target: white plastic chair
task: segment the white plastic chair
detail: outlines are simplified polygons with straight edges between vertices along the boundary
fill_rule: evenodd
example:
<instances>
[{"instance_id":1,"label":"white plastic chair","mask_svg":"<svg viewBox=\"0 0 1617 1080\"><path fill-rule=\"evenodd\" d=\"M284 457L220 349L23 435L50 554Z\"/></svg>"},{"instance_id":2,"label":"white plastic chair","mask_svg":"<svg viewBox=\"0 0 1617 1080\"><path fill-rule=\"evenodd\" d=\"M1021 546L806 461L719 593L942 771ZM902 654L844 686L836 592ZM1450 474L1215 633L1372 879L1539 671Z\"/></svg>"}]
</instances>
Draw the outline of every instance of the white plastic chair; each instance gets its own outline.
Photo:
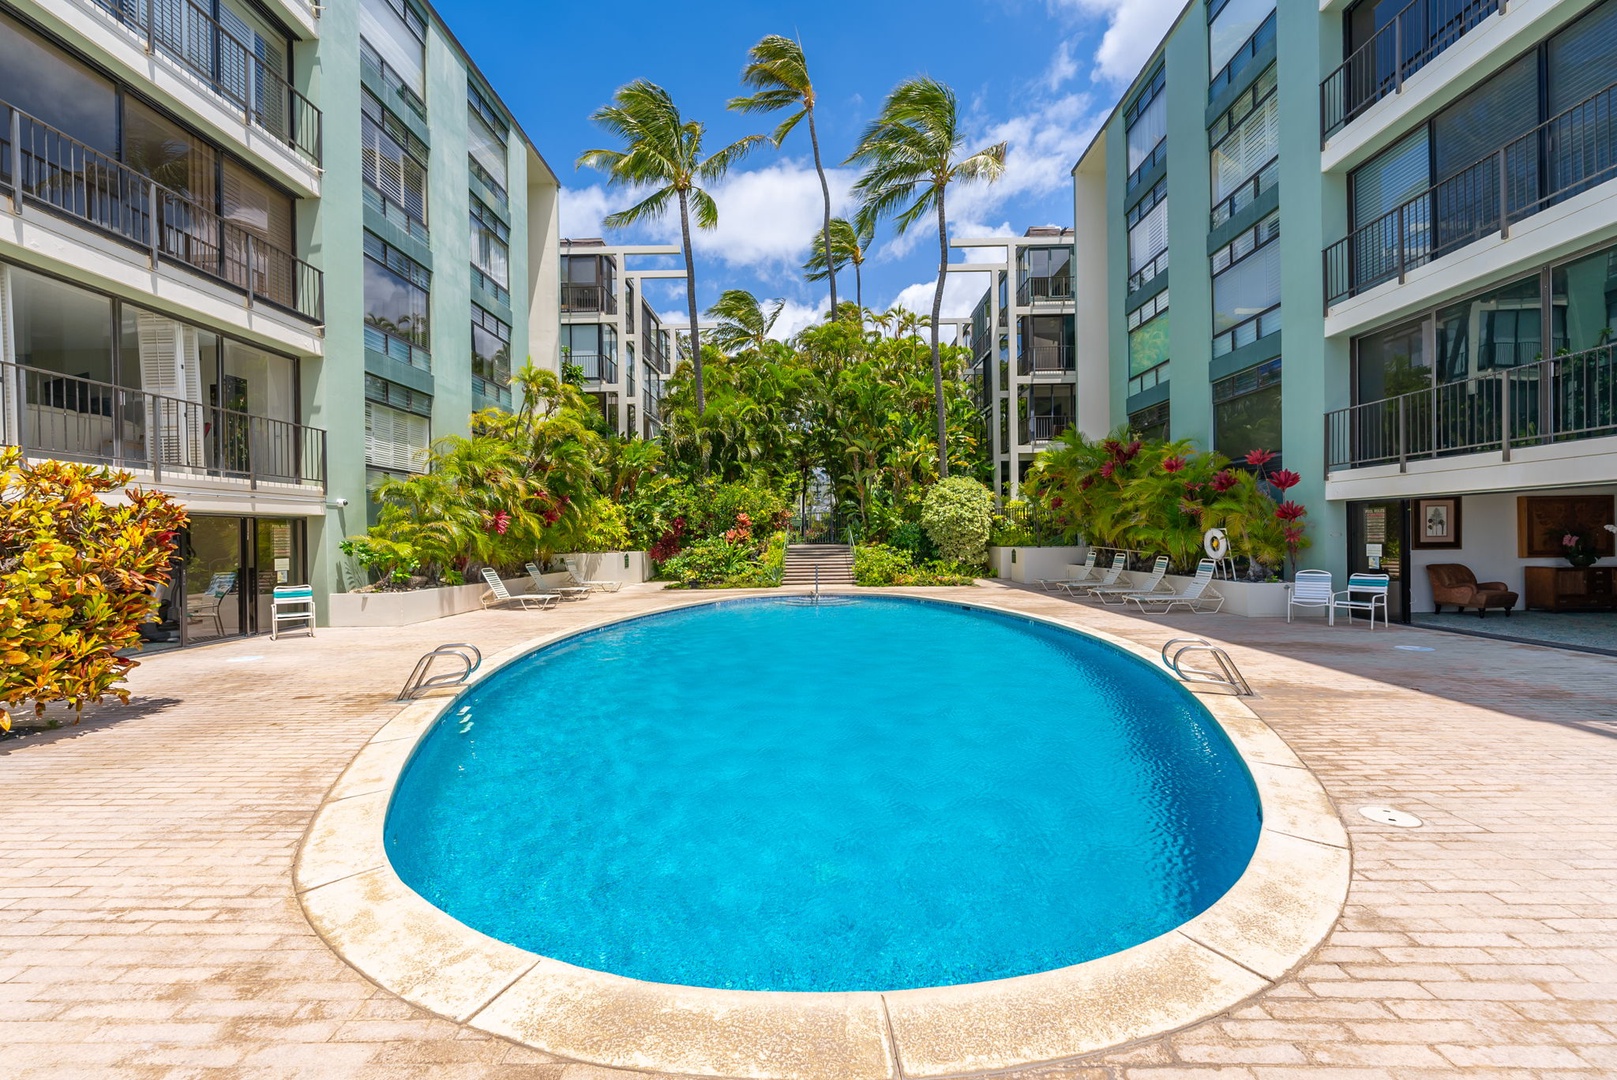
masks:
<instances>
[{"instance_id":1,"label":"white plastic chair","mask_svg":"<svg viewBox=\"0 0 1617 1080\"><path fill-rule=\"evenodd\" d=\"M612 580L586 580L580 572L577 561L573 559L564 559L564 565L574 586L602 592L617 592L621 587L623 582Z\"/></svg>"},{"instance_id":2,"label":"white plastic chair","mask_svg":"<svg viewBox=\"0 0 1617 1080\"><path fill-rule=\"evenodd\" d=\"M583 599L588 597L592 588L582 585L575 585L554 587L545 582L538 566L533 561L524 565L534 584L535 595L555 597L560 600L571 599Z\"/></svg>"},{"instance_id":3,"label":"white plastic chair","mask_svg":"<svg viewBox=\"0 0 1617 1080\"><path fill-rule=\"evenodd\" d=\"M1300 570L1295 575L1295 581L1286 583L1287 599L1287 622L1293 622L1293 608L1318 608L1327 610L1328 615L1334 593L1334 585L1331 572L1322 570Z\"/></svg>"},{"instance_id":4,"label":"white plastic chair","mask_svg":"<svg viewBox=\"0 0 1617 1080\"><path fill-rule=\"evenodd\" d=\"M1096 570L1097 552L1092 548L1087 554L1083 565L1079 573L1071 577L1063 579L1041 579L1036 583L1047 592L1068 585L1072 585L1094 581L1096 577Z\"/></svg>"},{"instance_id":5,"label":"white plastic chair","mask_svg":"<svg viewBox=\"0 0 1617 1080\"><path fill-rule=\"evenodd\" d=\"M1120 605L1126 606L1128 596L1149 595L1157 592L1169 568L1169 557L1161 554L1155 560L1152 570L1144 580L1127 585L1116 585L1108 587L1099 587L1092 590L1089 595L1109 605L1115 600Z\"/></svg>"},{"instance_id":6,"label":"white plastic chair","mask_svg":"<svg viewBox=\"0 0 1617 1080\"><path fill-rule=\"evenodd\" d=\"M1337 608L1369 612L1370 618L1370 630L1374 630L1376 610L1380 609L1384 626L1389 626L1388 613L1388 602L1390 587L1390 577L1386 574L1351 574L1347 589L1333 594L1330 603L1328 622L1333 625Z\"/></svg>"},{"instance_id":7,"label":"white plastic chair","mask_svg":"<svg viewBox=\"0 0 1617 1080\"><path fill-rule=\"evenodd\" d=\"M273 587L271 603L271 640L277 640L282 623L302 623L309 636L314 636L316 617L312 585L278 585Z\"/></svg>"},{"instance_id":8,"label":"white plastic chair","mask_svg":"<svg viewBox=\"0 0 1617 1080\"><path fill-rule=\"evenodd\" d=\"M1094 589L1114 586L1126 568L1127 554L1120 551L1114 555L1113 563L1101 579L1092 583L1076 582L1061 583L1058 587L1070 596L1086 594Z\"/></svg>"},{"instance_id":9,"label":"white plastic chair","mask_svg":"<svg viewBox=\"0 0 1617 1080\"><path fill-rule=\"evenodd\" d=\"M1159 613L1165 613L1178 606L1183 606L1194 612L1210 611L1215 612L1221 609L1224 599L1222 595L1210 589L1216 565L1214 559L1206 558L1200 561L1195 579L1179 593L1136 594L1127 596L1124 600L1136 604L1144 614L1148 605L1154 607L1161 605ZM1209 603L1212 607L1203 607Z\"/></svg>"},{"instance_id":10,"label":"white plastic chair","mask_svg":"<svg viewBox=\"0 0 1617 1080\"><path fill-rule=\"evenodd\" d=\"M504 582L492 568L484 567L481 573L490 591L482 599L483 608L518 605L525 610L542 610L559 603L560 598L558 594L514 595L509 592Z\"/></svg>"}]
</instances>

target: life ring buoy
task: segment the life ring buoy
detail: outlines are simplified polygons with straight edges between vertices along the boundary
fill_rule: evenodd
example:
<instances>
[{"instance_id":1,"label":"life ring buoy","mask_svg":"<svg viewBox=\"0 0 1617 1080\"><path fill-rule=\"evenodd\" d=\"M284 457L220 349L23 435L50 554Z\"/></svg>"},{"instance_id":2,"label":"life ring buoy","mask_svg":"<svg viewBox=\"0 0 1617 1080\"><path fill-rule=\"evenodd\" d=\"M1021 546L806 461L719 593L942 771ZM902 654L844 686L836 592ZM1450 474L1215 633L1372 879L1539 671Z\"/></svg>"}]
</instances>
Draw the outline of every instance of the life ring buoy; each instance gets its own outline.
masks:
<instances>
[{"instance_id":1,"label":"life ring buoy","mask_svg":"<svg viewBox=\"0 0 1617 1080\"><path fill-rule=\"evenodd\" d=\"M1219 528L1210 528L1204 534L1204 548L1208 556L1215 560L1223 560L1229 557L1230 544L1226 532Z\"/></svg>"}]
</instances>

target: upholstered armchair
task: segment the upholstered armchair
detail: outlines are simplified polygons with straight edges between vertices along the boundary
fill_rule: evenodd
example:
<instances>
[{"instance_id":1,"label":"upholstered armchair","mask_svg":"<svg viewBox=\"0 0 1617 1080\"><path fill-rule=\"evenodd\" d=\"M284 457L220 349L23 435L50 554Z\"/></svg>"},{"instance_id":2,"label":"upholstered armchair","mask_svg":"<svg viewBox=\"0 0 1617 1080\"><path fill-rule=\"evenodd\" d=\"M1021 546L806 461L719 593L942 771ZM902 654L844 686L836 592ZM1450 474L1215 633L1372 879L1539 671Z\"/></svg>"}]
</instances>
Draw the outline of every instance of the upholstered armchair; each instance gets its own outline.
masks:
<instances>
[{"instance_id":1,"label":"upholstered armchair","mask_svg":"<svg viewBox=\"0 0 1617 1080\"><path fill-rule=\"evenodd\" d=\"M1489 609L1503 609L1507 618L1520 597L1504 583L1498 581L1478 583L1471 569L1461 564L1431 564L1426 569L1433 595L1435 611L1440 612L1445 604L1453 604L1460 611L1473 607L1477 609L1480 617L1484 617Z\"/></svg>"}]
</instances>

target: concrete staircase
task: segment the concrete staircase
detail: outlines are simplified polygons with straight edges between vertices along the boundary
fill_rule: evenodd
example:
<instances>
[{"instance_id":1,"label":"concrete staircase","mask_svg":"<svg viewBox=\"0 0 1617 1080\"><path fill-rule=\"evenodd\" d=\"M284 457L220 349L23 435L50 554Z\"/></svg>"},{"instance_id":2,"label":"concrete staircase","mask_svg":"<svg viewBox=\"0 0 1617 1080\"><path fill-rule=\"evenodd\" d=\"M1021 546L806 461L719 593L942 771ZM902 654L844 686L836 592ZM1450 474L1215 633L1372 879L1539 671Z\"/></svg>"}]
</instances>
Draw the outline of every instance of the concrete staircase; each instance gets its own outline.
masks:
<instances>
[{"instance_id":1,"label":"concrete staircase","mask_svg":"<svg viewBox=\"0 0 1617 1080\"><path fill-rule=\"evenodd\" d=\"M812 586L815 582L817 568L819 582L822 586L854 584L852 548L847 545L825 544L794 544L787 547L782 575L782 586Z\"/></svg>"}]
</instances>

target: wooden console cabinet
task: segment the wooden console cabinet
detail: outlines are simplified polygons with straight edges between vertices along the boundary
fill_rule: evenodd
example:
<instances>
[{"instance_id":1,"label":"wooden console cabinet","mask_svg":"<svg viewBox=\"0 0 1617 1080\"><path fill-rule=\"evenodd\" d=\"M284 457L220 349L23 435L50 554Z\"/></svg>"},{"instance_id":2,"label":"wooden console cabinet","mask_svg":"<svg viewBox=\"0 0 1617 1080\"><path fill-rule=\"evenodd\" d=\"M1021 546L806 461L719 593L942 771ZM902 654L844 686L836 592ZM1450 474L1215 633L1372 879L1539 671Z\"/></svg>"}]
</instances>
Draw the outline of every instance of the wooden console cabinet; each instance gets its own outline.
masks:
<instances>
[{"instance_id":1,"label":"wooden console cabinet","mask_svg":"<svg viewBox=\"0 0 1617 1080\"><path fill-rule=\"evenodd\" d=\"M1525 568L1525 608L1559 612L1599 610L1617 610L1617 567L1549 567L1533 566Z\"/></svg>"}]
</instances>

